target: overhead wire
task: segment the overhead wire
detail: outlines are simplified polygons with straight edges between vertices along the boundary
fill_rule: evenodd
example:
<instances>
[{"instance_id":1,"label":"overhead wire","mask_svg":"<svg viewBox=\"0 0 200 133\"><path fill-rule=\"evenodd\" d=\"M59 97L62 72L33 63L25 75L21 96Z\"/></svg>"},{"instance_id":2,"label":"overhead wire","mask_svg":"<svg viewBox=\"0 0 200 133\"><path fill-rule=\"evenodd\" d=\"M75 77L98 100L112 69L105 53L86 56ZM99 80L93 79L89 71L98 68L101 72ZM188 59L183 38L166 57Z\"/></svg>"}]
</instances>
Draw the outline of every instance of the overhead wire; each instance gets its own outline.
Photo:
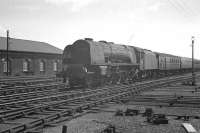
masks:
<instances>
[{"instance_id":1,"label":"overhead wire","mask_svg":"<svg viewBox=\"0 0 200 133\"><path fill-rule=\"evenodd\" d=\"M184 6L179 3L175 0L167 0L170 4L172 6L179 12L179 14L183 15L183 16L188 18L190 15L191 17L190 13L187 12Z\"/></svg>"},{"instance_id":2,"label":"overhead wire","mask_svg":"<svg viewBox=\"0 0 200 133\"><path fill-rule=\"evenodd\" d=\"M192 8L191 9L189 5L188 7L188 4L183 0L177 0L176 2L189 14L192 16L196 15L195 14L195 13Z\"/></svg>"}]
</instances>

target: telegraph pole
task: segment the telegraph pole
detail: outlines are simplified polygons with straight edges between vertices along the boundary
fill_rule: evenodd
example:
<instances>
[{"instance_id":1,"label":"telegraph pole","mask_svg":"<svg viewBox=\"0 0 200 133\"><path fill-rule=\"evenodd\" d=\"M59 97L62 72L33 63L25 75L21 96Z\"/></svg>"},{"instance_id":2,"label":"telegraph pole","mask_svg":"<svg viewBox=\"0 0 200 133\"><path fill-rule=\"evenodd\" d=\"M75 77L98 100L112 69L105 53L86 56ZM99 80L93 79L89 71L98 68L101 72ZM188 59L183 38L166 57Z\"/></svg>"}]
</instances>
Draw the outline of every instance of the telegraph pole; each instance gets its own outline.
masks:
<instances>
[{"instance_id":1,"label":"telegraph pole","mask_svg":"<svg viewBox=\"0 0 200 133\"><path fill-rule=\"evenodd\" d=\"M195 39L193 35L191 39L192 39L192 84L193 86L197 83L195 83L195 79L194 66L194 39Z\"/></svg>"},{"instance_id":2,"label":"telegraph pole","mask_svg":"<svg viewBox=\"0 0 200 133\"><path fill-rule=\"evenodd\" d=\"M9 59L8 55L9 49L9 30L7 30L7 44L6 55L6 59L7 67L6 65L7 69L7 77L9 74Z\"/></svg>"}]
</instances>

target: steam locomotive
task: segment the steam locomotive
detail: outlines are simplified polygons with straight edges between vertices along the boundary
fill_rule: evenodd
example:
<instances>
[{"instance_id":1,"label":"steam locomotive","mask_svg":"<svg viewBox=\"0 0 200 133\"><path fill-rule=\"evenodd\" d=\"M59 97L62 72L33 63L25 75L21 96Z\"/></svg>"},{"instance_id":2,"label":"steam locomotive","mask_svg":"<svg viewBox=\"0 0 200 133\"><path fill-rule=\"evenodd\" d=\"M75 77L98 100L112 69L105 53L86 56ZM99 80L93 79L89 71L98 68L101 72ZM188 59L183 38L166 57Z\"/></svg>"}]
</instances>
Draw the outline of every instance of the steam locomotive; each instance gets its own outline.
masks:
<instances>
[{"instance_id":1,"label":"steam locomotive","mask_svg":"<svg viewBox=\"0 0 200 133\"><path fill-rule=\"evenodd\" d=\"M63 67L63 76L64 82L68 82L70 86L79 86L77 85L86 86L96 86L101 84L110 83L118 83L133 82L140 79L147 78L151 78L167 74L191 71L192 65L192 59L190 58L181 57L163 53L153 52L150 50L140 48L121 44L116 44L112 42L100 41L94 41L90 38L87 38L75 41L72 45L67 45L64 50L62 59ZM194 61L195 69L200 69L200 63L199 59Z\"/></svg>"}]
</instances>

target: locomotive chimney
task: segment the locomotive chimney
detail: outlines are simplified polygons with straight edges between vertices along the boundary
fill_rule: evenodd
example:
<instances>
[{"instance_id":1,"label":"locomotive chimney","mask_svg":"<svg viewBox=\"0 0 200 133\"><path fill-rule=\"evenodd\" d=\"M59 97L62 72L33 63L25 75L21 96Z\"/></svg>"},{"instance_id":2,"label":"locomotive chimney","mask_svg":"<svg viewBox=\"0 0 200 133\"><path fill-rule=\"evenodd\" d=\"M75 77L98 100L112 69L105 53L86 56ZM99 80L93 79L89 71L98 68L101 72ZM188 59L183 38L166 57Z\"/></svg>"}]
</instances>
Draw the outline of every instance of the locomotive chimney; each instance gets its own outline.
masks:
<instances>
[{"instance_id":1,"label":"locomotive chimney","mask_svg":"<svg viewBox=\"0 0 200 133\"><path fill-rule=\"evenodd\" d=\"M113 44L115 43L113 42L107 42Z\"/></svg>"},{"instance_id":2,"label":"locomotive chimney","mask_svg":"<svg viewBox=\"0 0 200 133\"><path fill-rule=\"evenodd\" d=\"M107 41L103 40L101 40L98 42L107 43Z\"/></svg>"},{"instance_id":3,"label":"locomotive chimney","mask_svg":"<svg viewBox=\"0 0 200 133\"><path fill-rule=\"evenodd\" d=\"M85 40L92 41L94 40L91 38L85 38Z\"/></svg>"}]
</instances>

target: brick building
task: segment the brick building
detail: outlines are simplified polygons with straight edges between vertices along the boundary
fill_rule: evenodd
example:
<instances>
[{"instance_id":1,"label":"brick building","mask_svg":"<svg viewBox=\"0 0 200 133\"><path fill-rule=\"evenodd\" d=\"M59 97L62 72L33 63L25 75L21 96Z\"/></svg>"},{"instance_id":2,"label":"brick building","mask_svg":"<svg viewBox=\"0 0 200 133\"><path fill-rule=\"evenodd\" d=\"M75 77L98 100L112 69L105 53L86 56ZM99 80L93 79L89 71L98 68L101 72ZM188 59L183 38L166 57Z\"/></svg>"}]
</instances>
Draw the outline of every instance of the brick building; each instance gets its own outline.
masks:
<instances>
[{"instance_id":1,"label":"brick building","mask_svg":"<svg viewBox=\"0 0 200 133\"><path fill-rule=\"evenodd\" d=\"M3 37L0 37L0 76L6 76L8 71L8 75L16 76L35 75L54 76L57 72L61 71L61 62L62 50L51 45L47 43L34 41L18 39L11 38L9 39L8 56L8 62L7 59L7 38ZM8 63L8 68L7 66Z\"/></svg>"}]
</instances>

